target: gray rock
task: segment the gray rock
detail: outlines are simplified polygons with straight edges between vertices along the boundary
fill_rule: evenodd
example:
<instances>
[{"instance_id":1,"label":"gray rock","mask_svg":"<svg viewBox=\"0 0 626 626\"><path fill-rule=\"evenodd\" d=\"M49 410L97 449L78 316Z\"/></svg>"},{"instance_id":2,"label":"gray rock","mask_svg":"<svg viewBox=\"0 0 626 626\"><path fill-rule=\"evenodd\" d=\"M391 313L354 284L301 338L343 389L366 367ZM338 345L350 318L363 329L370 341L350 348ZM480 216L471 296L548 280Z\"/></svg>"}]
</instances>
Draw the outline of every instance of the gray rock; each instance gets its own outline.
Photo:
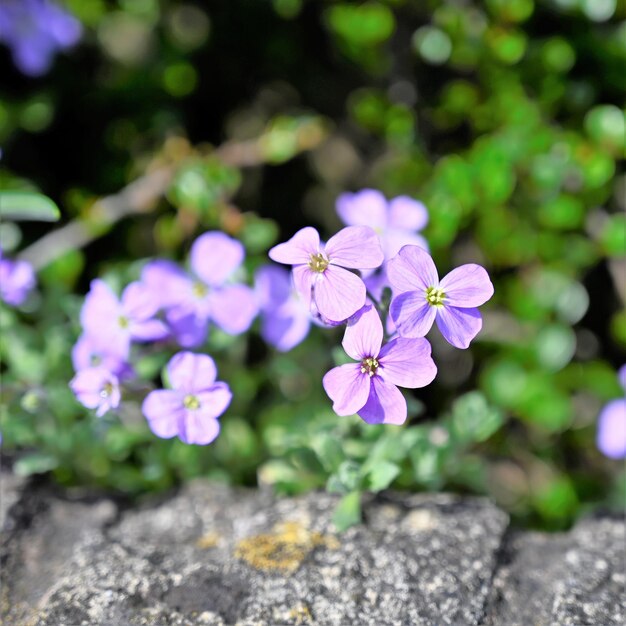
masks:
<instances>
[{"instance_id":1,"label":"gray rock","mask_svg":"<svg viewBox=\"0 0 626 626\"><path fill-rule=\"evenodd\" d=\"M624 581L624 565L617 553L623 543L623 524L611 519L585 520L570 533L554 536L535 533L510 533L507 516L485 499L435 495L389 495L364 502L364 523L338 535L330 520L338 498L317 492L293 499L277 499L263 491L241 490L198 481L171 498L117 515L114 505L108 501L72 502L47 493L32 499L27 490L7 516L20 515L3 546L3 623L19 626L277 626L281 625L364 626L566 624L596 624L607 626L623 623L620 591Z\"/></svg>"},{"instance_id":2,"label":"gray rock","mask_svg":"<svg viewBox=\"0 0 626 626\"><path fill-rule=\"evenodd\" d=\"M624 519L584 519L570 533L554 535L535 533L516 533L506 543L501 558L501 564L496 574L487 612L486 626L509 626L592 625L606 626L624 624L626 616L626 543Z\"/></svg>"}]
</instances>

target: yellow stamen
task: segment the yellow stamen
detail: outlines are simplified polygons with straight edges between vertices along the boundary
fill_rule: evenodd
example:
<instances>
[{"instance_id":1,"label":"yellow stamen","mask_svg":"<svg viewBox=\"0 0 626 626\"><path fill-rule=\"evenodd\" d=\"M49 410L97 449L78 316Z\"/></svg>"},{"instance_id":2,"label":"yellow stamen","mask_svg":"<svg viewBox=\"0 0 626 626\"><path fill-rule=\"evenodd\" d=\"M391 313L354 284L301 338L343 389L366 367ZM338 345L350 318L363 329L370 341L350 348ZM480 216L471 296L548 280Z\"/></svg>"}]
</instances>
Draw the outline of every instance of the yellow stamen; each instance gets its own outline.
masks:
<instances>
[{"instance_id":1,"label":"yellow stamen","mask_svg":"<svg viewBox=\"0 0 626 626\"><path fill-rule=\"evenodd\" d=\"M426 291L426 298L428 302L431 306L442 306L445 294L441 288L430 286Z\"/></svg>"},{"instance_id":2,"label":"yellow stamen","mask_svg":"<svg viewBox=\"0 0 626 626\"><path fill-rule=\"evenodd\" d=\"M371 378L375 375L379 366L379 363L377 359L373 357L368 357L362 361L361 366L361 373L367 373Z\"/></svg>"},{"instance_id":3,"label":"yellow stamen","mask_svg":"<svg viewBox=\"0 0 626 626\"><path fill-rule=\"evenodd\" d=\"M308 264L309 268L314 272L323 273L327 268L329 264L329 260L321 253L311 254L310 260Z\"/></svg>"}]
</instances>

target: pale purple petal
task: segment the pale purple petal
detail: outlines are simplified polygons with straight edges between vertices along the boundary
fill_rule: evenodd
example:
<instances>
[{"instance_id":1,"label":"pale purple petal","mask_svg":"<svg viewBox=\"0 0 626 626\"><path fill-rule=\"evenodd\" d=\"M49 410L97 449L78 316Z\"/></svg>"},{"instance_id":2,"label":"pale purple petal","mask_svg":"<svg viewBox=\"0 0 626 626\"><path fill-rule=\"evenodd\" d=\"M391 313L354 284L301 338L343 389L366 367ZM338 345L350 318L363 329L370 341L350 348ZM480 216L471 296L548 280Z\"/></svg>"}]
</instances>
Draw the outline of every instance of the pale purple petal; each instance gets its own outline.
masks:
<instances>
[{"instance_id":1,"label":"pale purple petal","mask_svg":"<svg viewBox=\"0 0 626 626\"><path fill-rule=\"evenodd\" d=\"M617 399L608 403L603 409L598 419L597 444L598 449L606 456L613 459L621 459L626 458L626 399Z\"/></svg>"},{"instance_id":2,"label":"pale purple petal","mask_svg":"<svg viewBox=\"0 0 626 626\"><path fill-rule=\"evenodd\" d=\"M116 345L112 346L98 337L82 334L72 348L71 354L73 366L76 371L93 367L100 366L114 374L120 378L128 376L132 371L130 367L126 362L127 355L123 354L117 354L111 351Z\"/></svg>"},{"instance_id":3,"label":"pale purple petal","mask_svg":"<svg viewBox=\"0 0 626 626\"><path fill-rule=\"evenodd\" d=\"M379 367L377 373L385 382L407 388L413 388L424 387L433 381L437 372L436 366L431 356L431 344L424 338L407 339L403 338L397 338L383 346L378 357Z\"/></svg>"},{"instance_id":4,"label":"pale purple petal","mask_svg":"<svg viewBox=\"0 0 626 626\"><path fill-rule=\"evenodd\" d=\"M144 267L141 273L141 282L145 284L152 293L153 297L158 300L159 307L165 309L187 303L192 296L192 291L193 283L187 274L177 265L171 261L163 260L157 260L149 263Z\"/></svg>"},{"instance_id":5,"label":"pale purple petal","mask_svg":"<svg viewBox=\"0 0 626 626\"><path fill-rule=\"evenodd\" d=\"M386 260L388 260L396 256L401 249L406 245L414 245L428 251L429 247L427 241L420 235L406 231L389 228L381 239Z\"/></svg>"},{"instance_id":6,"label":"pale purple petal","mask_svg":"<svg viewBox=\"0 0 626 626\"><path fill-rule=\"evenodd\" d=\"M124 313L129 319L146 320L156 314L160 307L160 302L155 293L148 285L138 281L129 284L122 293L121 302Z\"/></svg>"},{"instance_id":7,"label":"pale purple petal","mask_svg":"<svg viewBox=\"0 0 626 626\"><path fill-rule=\"evenodd\" d=\"M475 308L460 308L454 307L443 306L437 307L437 315L436 320L438 328L446 340L455 347L464 349L468 347L471 341L478 333L482 327L482 319L479 311Z\"/></svg>"},{"instance_id":8,"label":"pale purple petal","mask_svg":"<svg viewBox=\"0 0 626 626\"><path fill-rule=\"evenodd\" d=\"M228 385L223 382L218 382L213 385L204 391L199 392L195 394L201 406L196 410L205 418L216 419L224 413L230 404L232 399L232 393Z\"/></svg>"},{"instance_id":9,"label":"pale purple petal","mask_svg":"<svg viewBox=\"0 0 626 626\"><path fill-rule=\"evenodd\" d=\"M110 409L119 406L121 395L119 389L119 382L116 376L107 370L101 367L93 367L80 370L68 384L81 404L90 409L97 409L96 415L100 417Z\"/></svg>"},{"instance_id":10,"label":"pale purple petal","mask_svg":"<svg viewBox=\"0 0 626 626\"><path fill-rule=\"evenodd\" d=\"M258 312L258 302L252 289L244 285L230 285L216 290L209 295L210 300L211 320L225 332L234 335L240 334L248 330Z\"/></svg>"},{"instance_id":11,"label":"pale purple petal","mask_svg":"<svg viewBox=\"0 0 626 626\"><path fill-rule=\"evenodd\" d=\"M292 280L289 270L285 268L273 265L264 265L255 271L255 291L261 310L271 310L287 301L290 297L292 289Z\"/></svg>"},{"instance_id":12,"label":"pale purple petal","mask_svg":"<svg viewBox=\"0 0 626 626\"><path fill-rule=\"evenodd\" d=\"M306 265L298 265L293 268L292 273L294 288L300 296L306 307L310 308L311 303L313 286L319 274L313 271Z\"/></svg>"},{"instance_id":13,"label":"pale purple petal","mask_svg":"<svg viewBox=\"0 0 626 626\"><path fill-rule=\"evenodd\" d=\"M313 227L305 227L297 232L291 239L284 243L274 246L269 252L269 257L276 262L291 265L306 264L310 261L311 255L320 253L320 240L318 232Z\"/></svg>"},{"instance_id":14,"label":"pale purple petal","mask_svg":"<svg viewBox=\"0 0 626 626\"><path fill-rule=\"evenodd\" d=\"M394 290L400 293L408 291L420 291L425 292L429 287L438 286L438 274L434 263L431 257L424 249L417 246L404 246L396 256L387 262L387 273L391 284Z\"/></svg>"},{"instance_id":15,"label":"pale purple petal","mask_svg":"<svg viewBox=\"0 0 626 626\"><path fill-rule=\"evenodd\" d=\"M356 360L362 360L369 357L376 357L380 350L383 338L383 327L379 315L374 306L370 305L364 308L363 312L359 315L357 319L352 319L348 322L342 343L344 349L349 356Z\"/></svg>"},{"instance_id":16,"label":"pale purple petal","mask_svg":"<svg viewBox=\"0 0 626 626\"><path fill-rule=\"evenodd\" d=\"M387 222L387 202L383 194L379 191L371 189L365 189L356 193L343 193L337 198L336 205L337 212L342 221L348 226L368 226L378 231L382 231L386 228Z\"/></svg>"},{"instance_id":17,"label":"pale purple petal","mask_svg":"<svg viewBox=\"0 0 626 626\"><path fill-rule=\"evenodd\" d=\"M431 328L436 316L436 307L430 305L426 299L425 292L421 291L410 291L401 294L393 299L390 306L390 314L394 322L396 329L400 336L410 338L424 337Z\"/></svg>"},{"instance_id":18,"label":"pale purple petal","mask_svg":"<svg viewBox=\"0 0 626 626\"><path fill-rule=\"evenodd\" d=\"M356 363L333 368L323 377L323 385L326 392L333 402L333 410L340 416L354 415L366 404L370 391L370 376L361 372L361 363Z\"/></svg>"},{"instance_id":19,"label":"pale purple petal","mask_svg":"<svg viewBox=\"0 0 626 626\"><path fill-rule=\"evenodd\" d=\"M429 217L428 212L424 204L407 196L398 196L390 201L389 206L389 225L391 228L411 231L418 231L423 229L427 225Z\"/></svg>"},{"instance_id":20,"label":"pale purple petal","mask_svg":"<svg viewBox=\"0 0 626 626\"><path fill-rule=\"evenodd\" d=\"M395 385L385 383L379 376L372 377L372 383L369 396L367 402L358 413L363 420L370 424L392 424L399 425L405 423L407 416L407 404L402 394Z\"/></svg>"},{"instance_id":21,"label":"pale purple petal","mask_svg":"<svg viewBox=\"0 0 626 626\"><path fill-rule=\"evenodd\" d=\"M465 264L453 270L444 277L440 283L440 287L445 294L445 305L450 306L468 308L476 307L483 304L493 296L494 289L487 272L482 266L474 264Z\"/></svg>"},{"instance_id":22,"label":"pale purple petal","mask_svg":"<svg viewBox=\"0 0 626 626\"><path fill-rule=\"evenodd\" d=\"M90 289L85 298L80 317L81 324L86 331L95 334L102 333L104 327L108 331L113 327L117 326L118 318L124 314L121 305L116 296L108 285L100 279L96 279L91 282Z\"/></svg>"},{"instance_id":23,"label":"pale purple petal","mask_svg":"<svg viewBox=\"0 0 626 626\"><path fill-rule=\"evenodd\" d=\"M179 436L182 441L187 444L206 445L212 442L219 435L220 427L218 420L205 417L200 410L186 410L184 418L180 421Z\"/></svg>"},{"instance_id":24,"label":"pale purple petal","mask_svg":"<svg viewBox=\"0 0 626 626\"><path fill-rule=\"evenodd\" d=\"M372 273L367 276L363 276L363 280L366 286L367 292L380 301L382 297L384 289L388 287L391 288L386 272L386 263L378 270Z\"/></svg>"},{"instance_id":25,"label":"pale purple petal","mask_svg":"<svg viewBox=\"0 0 626 626\"><path fill-rule=\"evenodd\" d=\"M243 245L238 241L219 231L213 231L204 234L197 238L192 246L190 256L190 264L194 273L207 284L213 286L223 285L226 281L242 263L245 257L245 251Z\"/></svg>"},{"instance_id":26,"label":"pale purple petal","mask_svg":"<svg viewBox=\"0 0 626 626\"><path fill-rule=\"evenodd\" d=\"M32 266L25 261L14 261L7 259L0 259L0 299L12 306L18 306L24 302L30 292L34 287L36 283L35 275Z\"/></svg>"},{"instance_id":27,"label":"pale purple petal","mask_svg":"<svg viewBox=\"0 0 626 626\"><path fill-rule=\"evenodd\" d=\"M339 267L329 266L324 273L319 275L314 285L315 304L322 315L332 321L342 321L351 316L365 304L366 290L363 281L357 275Z\"/></svg>"},{"instance_id":28,"label":"pale purple petal","mask_svg":"<svg viewBox=\"0 0 626 626\"><path fill-rule=\"evenodd\" d=\"M286 306L284 305L275 312L268 311L264 316L261 327L261 334L264 339L278 350L284 352L289 351L304 340L308 334L311 322L310 316L301 307L295 306Z\"/></svg>"},{"instance_id":29,"label":"pale purple petal","mask_svg":"<svg viewBox=\"0 0 626 626\"><path fill-rule=\"evenodd\" d=\"M187 348L192 348L200 346L206 339L208 328L208 318L197 315L194 311L190 311L180 308L172 308L166 312L167 323L168 323L177 343L182 347Z\"/></svg>"},{"instance_id":30,"label":"pale purple petal","mask_svg":"<svg viewBox=\"0 0 626 626\"><path fill-rule=\"evenodd\" d=\"M341 230L328 241L325 248L325 252L331 264L352 269L374 269L380 266L384 260L384 256L378 236L373 229L365 226L350 226Z\"/></svg>"},{"instance_id":31,"label":"pale purple petal","mask_svg":"<svg viewBox=\"0 0 626 626\"><path fill-rule=\"evenodd\" d=\"M210 356L203 354L196 354L185 351L178 353L172 357L167 366L167 372L170 385L174 390L183 392L188 394L192 394L210 388L215 382L217 371L214 361Z\"/></svg>"},{"instance_id":32,"label":"pale purple petal","mask_svg":"<svg viewBox=\"0 0 626 626\"><path fill-rule=\"evenodd\" d=\"M169 390L157 390L149 393L144 400L142 406L142 413L146 418L152 432L157 436L161 438L171 438L177 435L179 431L179 425L183 419L185 414L185 410L183 402L184 398L180 392Z\"/></svg>"},{"instance_id":33,"label":"pale purple petal","mask_svg":"<svg viewBox=\"0 0 626 626\"><path fill-rule=\"evenodd\" d=\"M158 341L164 339L169 336L170 331L167 325L160 320L156 319L149 320L131 323L130 328L131 336L132 340L139 342L143 342Z\"/></svg>"}]
</instances>

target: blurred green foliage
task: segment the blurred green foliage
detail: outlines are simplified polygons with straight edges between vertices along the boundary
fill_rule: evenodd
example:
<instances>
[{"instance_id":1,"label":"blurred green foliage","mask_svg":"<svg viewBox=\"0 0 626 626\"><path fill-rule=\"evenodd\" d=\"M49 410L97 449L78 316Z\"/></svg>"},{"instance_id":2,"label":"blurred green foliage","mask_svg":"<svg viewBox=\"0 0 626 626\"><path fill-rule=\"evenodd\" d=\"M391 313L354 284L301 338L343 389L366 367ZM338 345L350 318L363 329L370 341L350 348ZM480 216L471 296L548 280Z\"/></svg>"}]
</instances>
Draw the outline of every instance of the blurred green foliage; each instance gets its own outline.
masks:
<instances>
[{"instance_id":1,"label":"blurred green foliage","mask_svg":"<svg viewBox=\"0 0 626 626\"><path fill-rule=\"evenodd\" d=\"M62 484L99 487L133 495L166 488L199 475L238 483L271 485L284 494L325 487L344 496L334 518L340 527L358 520L361 491L394 488L487 493L525 524L560 529L592 506L623 506L626 478L620 465L602 458L594 443L596 418L603 403L621 393L614 370L626 360L626 177L624 173L626 9L613 0L428 0L333 1L311 0L234 0L219 6L198 1L148 0L66 1L87 29L82 46L60 58L47 78L29 81L12 69L8 52L0 50L0 105L0 189L46 192L62 207L64 224L76 220L92 234L85 242L41 263L39 291L18 311L0 307L2 379L1 448L22 475L49 472ZM390 196L410 193L424 202L431 213L426 235L442 274L459 263L480 262L492 273L497 293L484 312L484 330L468 351L453 351L433 334L433 351L440 373L433 386L408 395L410 419L405 427L375 426L334 415L321 386L322 375L340 355L340 332L314 329L307 340L287 355L267 349L257 336L233 338L213 331L206 347L235 393L218 441L207 448L152 437L138 408L146 389L135 389L118 415L98 420L77 404L66 384L72 375L69 351L79 332L78 313L89 280L103 273L119 285L138 276L143 260L155 256L182 259L195 235L216 227L242 239L248 250L247 275L263 262L269 245L309 223L331 232L339 226L333 203L339 191L377 187ZM95 198L118 190L145 172L165 163L175 172L166 193L130 219L103 223ZM45 227L0 224L0 245L11 255L38 239ZM156 380L169 355L148 350L136 367L143 377Z\"/></svg>"}]
</instances>

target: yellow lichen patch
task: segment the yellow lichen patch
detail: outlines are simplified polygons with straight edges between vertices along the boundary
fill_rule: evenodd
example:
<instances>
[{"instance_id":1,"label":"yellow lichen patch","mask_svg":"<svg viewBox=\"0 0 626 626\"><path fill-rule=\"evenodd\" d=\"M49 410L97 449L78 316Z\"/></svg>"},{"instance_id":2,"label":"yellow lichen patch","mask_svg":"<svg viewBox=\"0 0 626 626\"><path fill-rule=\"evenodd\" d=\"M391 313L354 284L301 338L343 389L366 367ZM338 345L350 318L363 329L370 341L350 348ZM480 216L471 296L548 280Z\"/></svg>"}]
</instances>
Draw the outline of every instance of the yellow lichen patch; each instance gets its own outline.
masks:
<instances>
[{"instance_id":1,"label":"yellow lichen patch","mask_svg":"<svg viewBox=\"0 0 626 626\"><path fill-rule=\"evenodd\" d=\"M302 604L295 607L290 611L289 615L290 619L293 619L296 626L303 626L306 624L312 624L312 616L308 607L308 606Z\"/></svg>"},{"instance_id":2,"label":"yellow lichen patch","mask_svg":"<svg viewBox=\"0 0 626 626\"><path fill-rule=\"evenodd\" d=\"M207 549L215 547L220 542L220 536L214 532L210 532L197 539L196 543L196 547L203 549Z\"/></svg>"},{"instance_id":3,"label":"yellow lichen patch","mask_svg":"<svg viewBox=\"0 0 626 626\"><path fill-rule=\"evenodd\" d=\"M252 536L242 540L236 545L235 557L245 561L254 568L267 571L293 572L298 568L308 554L315 548L321 546L333 550L339 548L339 542L335 537L308 530L302 523L293 521L276 524L271 533Z\"/></svg>"}]
</instances>

